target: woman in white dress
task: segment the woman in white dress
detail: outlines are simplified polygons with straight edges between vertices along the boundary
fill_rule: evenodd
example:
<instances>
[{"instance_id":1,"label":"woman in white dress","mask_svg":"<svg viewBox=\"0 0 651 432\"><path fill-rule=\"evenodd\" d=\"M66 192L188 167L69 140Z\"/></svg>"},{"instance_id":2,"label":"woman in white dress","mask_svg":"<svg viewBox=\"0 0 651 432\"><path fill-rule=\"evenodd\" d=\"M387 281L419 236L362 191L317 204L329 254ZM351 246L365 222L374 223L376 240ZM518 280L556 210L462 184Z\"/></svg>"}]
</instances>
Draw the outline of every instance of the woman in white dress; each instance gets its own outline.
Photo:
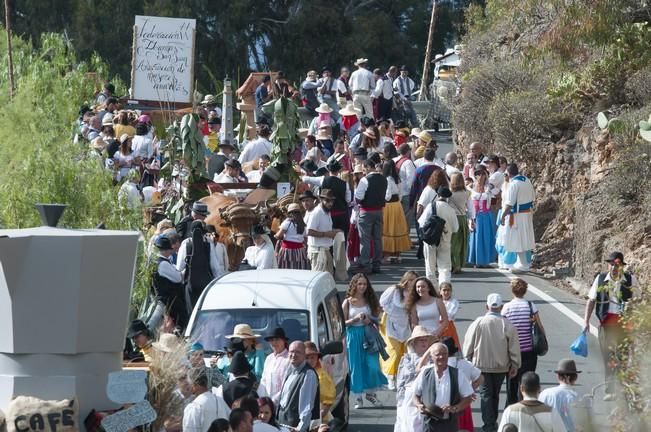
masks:
<instances>
[{"instance_id":1,"label":"woman in white dress","mask_svg":"<svg viewBox=\"0 0 651 432\"><path fill-rule=\"evenodd\" d=\"M381 333L386 344L386 350L390 357L386 360L381 360L381 364L382 370L388 380L388 389L393 391L396 387L396 375L401 359L405 352L406 341L410 334L409 318L405 303L406 296L411 286L418 277L417 273L413 271L407 271L402 277L399 283L388 288L383 292L380 298L380 304L384 312L381 321Z\"/></svg>"},{"instance_id":2,"label":"woman in white dress","mask_svg":"<svg viewBox=\"0 0 651 432\"><path fill-rule=\"evenodd\" d=\"M415 282L407 297L406 306L408 308L410 324L413 329L417 325L425 327L429 333L439 339L448 325L448 318L446 309L442 299L438 291L430 280L425 277L418 277Z\"/></svg>"},{"instance_id":3,"label":"woman in white dress","mask_svg":"<svg viewBox=\"0 0 651 432\"><path fill-rule=\"evenodd\" d=\"M413 331L407 342L407 351L403 357L398 368L396 400L396 420L394 432L404 432L423 431L423 426L422 417L413 403L413 384L417 376L420 369L418 366L423 356L434 342L435 338L428 330L421 326L416 326Z\"/></svg>"}]
</instances>

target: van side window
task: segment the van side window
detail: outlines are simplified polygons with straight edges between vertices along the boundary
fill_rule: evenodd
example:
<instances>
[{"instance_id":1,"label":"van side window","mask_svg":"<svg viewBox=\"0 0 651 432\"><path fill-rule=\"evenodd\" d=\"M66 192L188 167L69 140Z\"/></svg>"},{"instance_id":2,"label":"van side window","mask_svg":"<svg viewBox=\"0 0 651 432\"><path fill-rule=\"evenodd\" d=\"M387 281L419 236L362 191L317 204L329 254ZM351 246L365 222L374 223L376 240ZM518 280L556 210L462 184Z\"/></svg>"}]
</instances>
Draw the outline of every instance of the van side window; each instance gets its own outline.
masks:
<instances>
[{"instance_id":1,"label":"van side window","mask_svg":"<svg viewBox=\"0 0 651 432\"><path fill-rule=\"evenodd\" d=\"M328 329L326 315L322 304L319 304L317 312L317 322L318 344L319 347L323 347L329 340L328 333Z\"/></svg>"},{"instance_id":2,"label":"van side window","mask_svg":"<svg viewBox=\"0 0 651 432\"><path fill-rule=\"evenodd\" d=\"M341 340L343 334L344 328L344 324L343 313L341 309L341 305L335 290L332 293L328 295L325 301L327 307L330 324L332 332L333 340Z\"/></svg>"}]
</instances>

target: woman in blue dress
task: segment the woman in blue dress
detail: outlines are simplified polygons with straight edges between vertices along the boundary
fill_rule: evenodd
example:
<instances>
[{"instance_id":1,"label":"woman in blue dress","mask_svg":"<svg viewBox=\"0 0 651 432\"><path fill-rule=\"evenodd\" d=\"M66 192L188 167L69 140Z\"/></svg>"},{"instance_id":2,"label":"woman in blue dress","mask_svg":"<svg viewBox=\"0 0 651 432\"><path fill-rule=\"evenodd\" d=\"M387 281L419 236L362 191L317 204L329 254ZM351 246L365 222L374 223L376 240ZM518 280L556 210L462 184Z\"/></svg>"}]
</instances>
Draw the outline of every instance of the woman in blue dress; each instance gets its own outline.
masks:
<instances>
[{"instance_id":1,"label":"woman in blue dress","mask_svg":"<svg viewBox=\"0 0 651 432\"><path fill-rule=\"evenodd\" d=\"M346 340L351 383L350 390L355 400L355 410L363 406L363 393L366 393L366 400L376 407L382 405L375 395L375 390L387 384L387 380L380 368L379 353L372 348L372 344L367 343L367 327L372 327L377 332L379 322L380 306L378 299L366 275L360 273L353 276L347 292L347 296L342 305L346 326Z\"/></svg>"},{"instance_id":2,"label":"woman in blue dress","mask_svg":"<svg viewBox=\"0 0 651 432\"><path fill-rule=\"evenodd\" d=\"M492 197L488 183L488 173L483 169L479 169L475 171L475 179L470 197L472 206L471 213L469 242L468 263L477 267L485 267L495 261L496 255L495 242L496 232L496 228L494 215L491 211L491 201Z\"/></svg>"}]
</instances>

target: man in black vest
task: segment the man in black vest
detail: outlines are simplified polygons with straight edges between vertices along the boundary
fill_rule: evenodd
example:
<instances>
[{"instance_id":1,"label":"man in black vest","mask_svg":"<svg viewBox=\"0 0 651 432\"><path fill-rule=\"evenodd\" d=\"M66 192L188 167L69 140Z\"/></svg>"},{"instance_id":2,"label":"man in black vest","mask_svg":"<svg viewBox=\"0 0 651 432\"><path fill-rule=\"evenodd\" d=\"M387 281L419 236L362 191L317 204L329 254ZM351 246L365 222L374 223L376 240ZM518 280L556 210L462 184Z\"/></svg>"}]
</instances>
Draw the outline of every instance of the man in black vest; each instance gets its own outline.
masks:
<instances>
[{"instance_id":1,"label":"man in black vest","mask_svg":"<svg viewBox=\"0 0 651 432\"><path fill-rule=\"evenodd\" d=\"M468 406L472 403L472 396L474 392L470 381L456 368L448 366L448 350L445 344L435 342L425 355L430 355L433 364L422 369L416 379L414 385L414 404L424 416L425 431L450 432L458 432L458 415Z\"/></svg>"},{"instance_id":2,"label":"man in black vest","mask_svg":"<svg viewBox=\"0 0 651 432\"><path fill-rule=\"evenodd\" d=\"M208 178L213 179L217 175L221 174L225 168L225 162L229 160L234 150L234 146L226 139L218 144L219 152L213 154L210 158L208 162Z\"/></svg>"},{"instance_id":3,"label":"man in black vest","mask_svg":"<svg viewBox=\"0 0 651 432\"><path fill-rule=\"evenodd\" d=\"M598 275L595 279L589 291L585 311L585 322L584 333L589 331L591 314L594 310L600 322L599 333L599 341L604 363L606 380L608 384L604 398L605 402L615 400L615 388L614 375L617 370L610 365L622 363L618 357L617 348L626 336L626 332L620 321L620 317L623 313L629 300L637 293L638 285L637 279L631 273L624 271L625 265L623 253L613 251L607 259L609 266L609 271Z\"/></svg>"},{"instance_id":4,"label":"man in black vest","mask_svg":"<svg viewBox=\"0 0 651 432\"><path fill-rule=\"evenodd\" d=\"M191 231L190 229L192 222L197 220L201 221L205 220L209 213L207 205L204 203L198 201L193 203L190 214L181 219L178 223L175 228L177 232L181 237L182 241L191 235Z\"/></svg>"},{"instance_id":5,"label":"man in black vest","mask_svg":"<svg viewBox=\"0 0 651 432\"><path fill-rule=\"evenodd\" d=\"M355 198L360 206L359 219L358 223L360 239L360 257L358 266L353 267L353 271L380 273L380 269L382 258L383 209L385 204L385 196L388 184L386 178L376 171L376 163L369 159L364 162L364 171L366 175L360 182L355 192ZM371 258L371 243L373 248L373 255Z\"/></svg>"},{"instance_id":6,"label":"man in black vest","mask_svg":"<svg viewBox=\"0 0 651 432\"><path fill-rule=\"evenodd\" d=\"M222 393L224 400L231 409L234 402L243 397L251 395L257 398L255 377L251 372L251 367L242 351L238 351L233 354L229 368L229 372L233 375L233 379L222 386Z\"/></svg>"},{"instance_id":7,"label":"man in black vest","mask_svg":"<svg viewBox=\"0 0 651 432\"><path fill-rule=\"evenodd\" d=\"M315 371L307 364L305 346L302 341L293 341L289 347L289 353L290 365L281 390L277 414L277 421L282 424L290 426L300 432L306 432L310 430L311 420L318 420L320 415L319 382Z\"/></svg>"},{"instance_id":8,"label":"man in black vest","mask_svg":"<svg viewBox=\"0 0 651 432\"><path fill-rule=\"evenodd\" d=\"M153 290L157 300L162 303L165 307L169 316L173 318L175 323L176 329L182 332L187 324L188 318L187 308L185 298L182 273L178 271L171 261L171 256L174 250L170 239L164 236L160 236L155 240L155 245L158 249L157 265L152 277Z\"/></svg>"}]
</instances>

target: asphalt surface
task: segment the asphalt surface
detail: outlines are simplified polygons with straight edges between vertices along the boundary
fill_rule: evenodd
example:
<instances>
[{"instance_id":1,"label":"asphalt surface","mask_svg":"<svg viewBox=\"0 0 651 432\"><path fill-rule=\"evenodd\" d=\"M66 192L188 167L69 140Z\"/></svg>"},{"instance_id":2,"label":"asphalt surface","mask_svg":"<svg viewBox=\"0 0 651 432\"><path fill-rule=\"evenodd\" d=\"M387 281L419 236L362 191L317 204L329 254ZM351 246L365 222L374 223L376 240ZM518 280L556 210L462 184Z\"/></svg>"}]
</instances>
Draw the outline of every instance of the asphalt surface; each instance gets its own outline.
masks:
<instances>
[{"instance_id":1,"label":"asphalt surface","mask_svg":"<svg viewBox=\"0 0 651 432\"><path fill-rule=\"evenodd\" d=\"M589 358L577 357L570 352L569 347L581 331L581 326L566 315L555 308L554 304L567 306L569 314L575 313L579 317L583 317L584 300L558 289L544 280L529 274L518 274L545 294L554 298L551 302L546 301L529 291L525 298L534 302L539 309L549 344L549 352L538 360L537 372L540 376L543 389L557 384L554 372L559 360L563 358L573 358L577 363L578 369L583 371L579 376L576 388L578 395L590 394L593 387L603 382L603 368L600 357L597 339L592 334L589 338ZM453 275L452 282L455 297L460 301L461 306L455 322L461 339L472 321L485 313L485 301L488 294L496 292L501 294L505 302L512 298L508 277L513 275L502 273L495 269L483 269L465 268L461 274ZM395 419L395 392L384 390L377 394L385 407L381 408L365 407L355 411L351 404L350 432L384 432L393 430ZM405 271L412 270L424 275L424 265L422 260L417 260L414 249L403 255L403 263L384 266L381 274L374 274L369 278L378 295L389 286L396 283ZM593 409L593 424L604 425L608 414L614 407L614 403L602 402L603 386L596 391ZM472 404L475 431L480 431L482 425L479 399ZM503 387L500 402L500 414L505 404L505 387ZM348 287L345 283L339 283L338 289L345 292ZM597 427L593 430L603 430Z\"/></svg>"}]
</instances>

